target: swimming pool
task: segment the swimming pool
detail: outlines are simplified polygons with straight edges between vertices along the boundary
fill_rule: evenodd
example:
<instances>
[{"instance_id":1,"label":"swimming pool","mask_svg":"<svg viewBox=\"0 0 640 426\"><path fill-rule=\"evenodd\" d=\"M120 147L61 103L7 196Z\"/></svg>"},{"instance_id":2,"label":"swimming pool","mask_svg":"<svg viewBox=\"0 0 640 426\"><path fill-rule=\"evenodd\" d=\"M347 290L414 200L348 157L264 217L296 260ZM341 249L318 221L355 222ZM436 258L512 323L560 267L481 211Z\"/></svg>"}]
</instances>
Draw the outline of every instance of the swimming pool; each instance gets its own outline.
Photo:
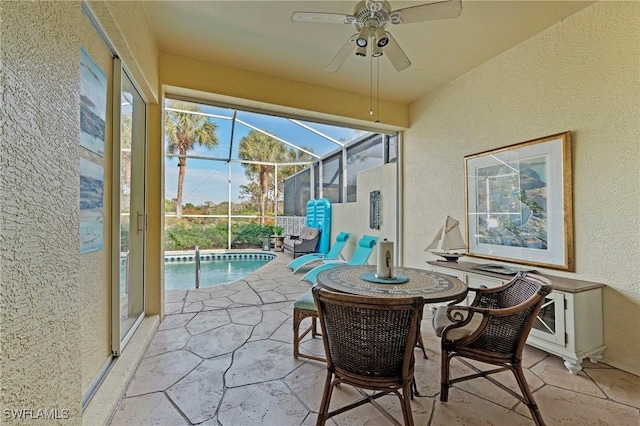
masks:
<instances>
[{"instance_id":1,"label":"swimming pool","mask_svg":"<svg viewBox=\"0 0 640 426\"><path fill-rule=\"evenodd\" d=\"M200 288L215 286L224 284L239 280L254 272L262 266L277 257L275 254L267 252L228 252L226 253L201 253ZM195 257L194 252L170 252L165 255L165 290L186 289L195 289ZM122 295L126 294L127 259L122 255L120 265L120 291Z\"/></svg>"},{"instance_id":2,"label":"swimming pool","mask_svg":"<svg viewBox=\"0 0 640 426\"><path fill-rule=\"evenodd\" d=\"M276 258L275 254L264 252L231 252L227 253L200 253L200 288L222 285L239 280L249 275L270 261ZM195 256L192 252L188 253L165 255L165 290L186 289L195 289Z\"/></svg>"}]
</instances>

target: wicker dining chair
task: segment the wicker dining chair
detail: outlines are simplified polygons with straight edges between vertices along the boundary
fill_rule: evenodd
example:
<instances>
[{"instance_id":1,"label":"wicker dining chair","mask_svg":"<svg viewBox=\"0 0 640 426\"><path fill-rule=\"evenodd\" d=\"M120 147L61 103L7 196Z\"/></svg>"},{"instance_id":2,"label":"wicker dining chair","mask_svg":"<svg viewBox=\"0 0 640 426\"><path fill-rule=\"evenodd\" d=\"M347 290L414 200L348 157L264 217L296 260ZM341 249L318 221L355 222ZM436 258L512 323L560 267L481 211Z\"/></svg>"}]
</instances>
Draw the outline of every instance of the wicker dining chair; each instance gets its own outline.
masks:
<instances>
[{"instance_id":1,"label":"wicker dining chair","mask_svg":"<svg viewBox=\"0 0 640 426\"><path fill-rule=\"evenodd\" d=\"M414 372L414 360L413 349L417 338L418 326L424 304L422 297L392 299L360 296L334 292L314 286L312 290L318 311L318 315L321 326L327 364L327 375L316 425L323 425L330 418L391 393L395 394L400 400L405 425L414 425L410 405ZM340 384L348 384L357 388L375 391L370 395L362 392L363 398L329 412L330 403L334 387Z\"/></svg>"},{"instance_id":2,"label":"wicker dining chair","mask_svg":"<svg viewBox=\"0 0 640 426\"><path fill-rule=\"evenodd\" d=\"M522 352L528 335L535 321L547 294L551 293L552 287L550 280L538 275L529 273L520 273L501 287L484 289L469 289L475 292L475 297L470 306L451 305L439 307L434 316L433 323L436 333L441 339L441 389L440 400L445 403L448 399L448 390L454 383L481 377L485 378L515 397L528 407L536 425L544 425L543 419L522 370ZM522 396L488 375L508 370L514 374ZM455 357L477 373L454 378L450 377L450 362ZM461 359L471 359L498 366L498 368L483 370Z\"/></svg>"},{"instance_id":3,"label":"wicker dining chair","mask_svg":"<svg viewBox=\"0 0 640 426\"><path fill-rule=\"evenodd\" d=\"M318 331L317 321L318 315L311 289L303 294L294 302L293 321L293 352L294 358L306 358L321 361L325 361L324 357L306 353L300 351L300 344L303 338L311 332L312 338L322 336ZM306 318L310 318L310 322L309 326L300 331L301 322Z\"/></svg>"}]
</instances>

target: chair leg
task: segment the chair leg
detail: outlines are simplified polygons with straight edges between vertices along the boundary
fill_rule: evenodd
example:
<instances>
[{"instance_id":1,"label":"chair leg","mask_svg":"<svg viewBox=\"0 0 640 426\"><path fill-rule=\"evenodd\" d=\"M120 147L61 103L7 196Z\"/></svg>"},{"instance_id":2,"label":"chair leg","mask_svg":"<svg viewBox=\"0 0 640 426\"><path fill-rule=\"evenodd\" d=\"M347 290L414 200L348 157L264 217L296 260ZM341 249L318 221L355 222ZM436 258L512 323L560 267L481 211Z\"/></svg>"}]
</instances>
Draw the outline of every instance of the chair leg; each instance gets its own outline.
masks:
<instances>
[{"instance_id":1,"label":"chair leg","mask_svg":"<svg viewBox=\"0 0 640 426\"><path fill-rule=\"evenodd\" d=\"M413 398L407 396L412 395L412 383L415 384L414 378L407 383L404 384L402 393L401 404L404 421L405 426L413 426L414 424L412 416L411 400Z\"/></svg>"},{"instance_id":2,"label":"chair leg","mask_svg":"<svg viewBox=\"0 0 640 426\"><path fill-rule=\"evenodd\" d=\"M514 375L519 386L526 404L529 409L535 424L538 426L544 426L545 424L541 414L530 389L523 372L520 362L514 366L513 371Z\"/></svg>"},{"instance_id":3,"label":"chair leg","mask_svg":"<svg viewBox=\"0 0 640 426\"><path fill-rule=\"evenodd\" d=\"M449 378L450 372L449 372L451 357L446 349L442 347L441 356L441 381L440 402L448 402L448 392L450 385Z\"/></svg>"},{"instance_id":4,"label":"chair leg","mask_svg":"<svg viewBox=\"0 0 640 426\"><path fill-rule=\"evenodd\" d=\"M333 375L331 372L327 371L326 379L321 402L317 419L316 426L323 426L328 419L328 414L332 392L333 391L332 380Z\"/></svg>"},{"instance_id":5,"label":"chair leg","mask_svg":"<svg viewBox=\"0 0 640 426\"><path fill-rule=\"evenodd\" d=\"M418 347L422 350L424 359L428 359L425 348L424 343L420 330L417 331L419 331L417 340L416 345L416 347Z\"/></svg>"},{"instance_id":6,"label":"chair leg","mask_svg":"<svg viewBox=\"0 0 640 426\"><path fill-rule=\"evenodd\" d=\"M318 356L305 354L300 352L300 342L302 338L311 332L312 337L316 337L321 336L317 328L317 314L312 311L308 311L294 308L293 317L293 354L294 358L306 358L324 362L326 362L325 358ZM308 317L311 319L311 325L304 331L300 334L300 326L303 320Z\"/></svg>"},{"instance_id":7,"label":"chair leg","mask_svg":"<svg viewBox=\"0 0 640 426\"><path fill-rule=\"evenodd\" d=\"M422 350L424 359L428 359L425 348L424 343L421 332L421 325L423 314L422 310L420 313L418 324L417 336L416 347L418 347Z\"/></svg>"},{"instance_id":8,"label":"chair leg","mask_svg":"<svg viewBox=\"0 0 640 426\"><path fill-rule=\"evenodd\" d=\"M299 354L300 335L299 334L300 324L302 320L300 311L294 308L293 319L293 350L294 358L298 358Z\"/></svg>"},{"instance_id":9,"label":"chair leg","mask_svg":"<svg viewBox=\"0 0 640 426\"><path fill-rule=\"evenodd\" d=\"M420 396L419 393L417 386L417 383L414 375L414 378L413 376L410 383L411 395L411 399L413 399L415 395L416 396Z\"/></svg>"}]
</instances>

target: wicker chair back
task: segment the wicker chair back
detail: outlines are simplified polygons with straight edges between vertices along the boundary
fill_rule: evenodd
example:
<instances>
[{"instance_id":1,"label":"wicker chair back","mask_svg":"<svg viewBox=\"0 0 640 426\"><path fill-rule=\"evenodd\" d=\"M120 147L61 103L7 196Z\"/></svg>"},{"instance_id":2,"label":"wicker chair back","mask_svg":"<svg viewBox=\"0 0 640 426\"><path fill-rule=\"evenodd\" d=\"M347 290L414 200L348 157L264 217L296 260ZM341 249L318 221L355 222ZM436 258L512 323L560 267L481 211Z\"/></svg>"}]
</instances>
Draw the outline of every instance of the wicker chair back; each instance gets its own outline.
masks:
<instances>
[{"instance_id":1,"label":"wicker chair back","mask_svg":"<svg viewBox=\"0 0 640 426\"><path fill-rule=\"evenodd\" d=\"M327 363L327 381L317 424L323 424L328 418L389 393L394 393L400 398L405 424L413 424L410 402L414 363L413 349L416 342L424 301L421 297L391 299L350 295L313 287L313 293L321 326ZM347 383L357 387L381 392L369 397L328 413L329 403L333 387L339 383Z\"/></svg>"}]
</instances>

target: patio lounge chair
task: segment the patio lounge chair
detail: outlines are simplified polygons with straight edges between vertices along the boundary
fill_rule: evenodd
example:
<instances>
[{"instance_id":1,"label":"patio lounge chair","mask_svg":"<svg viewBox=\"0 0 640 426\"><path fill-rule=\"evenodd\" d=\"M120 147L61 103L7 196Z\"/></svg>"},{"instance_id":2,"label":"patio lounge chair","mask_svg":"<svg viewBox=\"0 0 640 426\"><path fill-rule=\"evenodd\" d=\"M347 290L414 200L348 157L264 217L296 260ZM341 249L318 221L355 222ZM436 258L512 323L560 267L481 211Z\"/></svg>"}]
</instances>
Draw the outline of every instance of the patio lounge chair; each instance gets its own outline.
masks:
<instances>
[{"instance_id":1,"label":"patio lounge chair","mask_svg":"<svg viewBox=\"0 0 640 426\"><path fill-rule=\"evenodd\" d=\"M377 244L378 237L364 235L358 242L358 246L348 262L339 260L331 261L324 261L323 264L316 267L307 272L300 280L307 280L314 284L316 283L318 274L322 271L338 266L349 265L353 266L358 265L365 265L367 262L373 250L373 247Z\"/></svg>"},{"instance_id":2,"label":"patio lounge chair","mask_svg":"<svg viewBox=\"0 0 640 426\"><path fill-rule=\"evenodd\" d=\"M309 253L291 261L287 266L292 269L294 273L299 269L313 262L324 260L340 260L342 251L345 246L347 241L351 234L346 232L341 232L336 238L336 240L328 253Z\"/></svg>"},{"instance_id":3,"label":"patio lounge chair","mask_svg":"<svg viewBox=\"0 0 640 426\"><path fill-rule=\"evenodd\" d=\"M294 259L299 256L309 253L315 252L320 238L320 229L306 226L302 228L299 236L288 236L283 239L283 250L286 252L291 252Z\"/></svg>"}]
</instances>

